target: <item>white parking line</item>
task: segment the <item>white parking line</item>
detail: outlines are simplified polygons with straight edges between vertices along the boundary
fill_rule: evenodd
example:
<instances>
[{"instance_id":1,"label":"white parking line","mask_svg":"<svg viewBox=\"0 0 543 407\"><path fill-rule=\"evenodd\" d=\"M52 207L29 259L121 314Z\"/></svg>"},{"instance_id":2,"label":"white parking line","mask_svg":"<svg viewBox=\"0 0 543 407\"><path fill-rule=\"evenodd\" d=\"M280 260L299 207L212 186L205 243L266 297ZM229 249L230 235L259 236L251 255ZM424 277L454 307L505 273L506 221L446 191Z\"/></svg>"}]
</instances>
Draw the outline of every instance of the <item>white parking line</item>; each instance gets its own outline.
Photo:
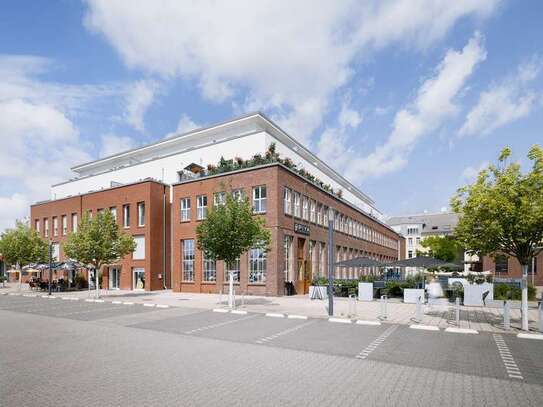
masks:
<instances>
[{"instance_id":1,"label":"white parking line","mask_svg":"<svg viewBox=\"0 0 543 407\"><path fill-rule=\"evenodd\" d=\"M439 328L436 326L422 325L415 324L408 326L412 329L422 330L435 331L439 331Z\"/></svg>"},{"instance_id":2,"label":"white parking line","mask_svg":"<svg viewBox=\"0 0 543 407\"><path fill-rule=\"evenodd\" d=\"M377 321L359 320L358 321L357 319L356 324L361 325L377 326L381 325L381 322Z\"/></svg>"},{"instance_id":3,"label":"white parking line","mask_svg":"<svg viewBox=\"0 0 543 407\"><path fill-rule=\"evenodd\" d=\"M521 372L513 358L511 353L502 335L497 334L493 334L493 337L497 346L499 353L507 373L510 378L513 378L523 380L523 377Z\"/></svg>"},{"instance_id":4,"label":"white parking line","mask_svg":"<svg viewBox=\"0 0 543 407\"><path fill-rule=\"evenodd\" d=\"M143 306L146 307L155 307L156 305L157 304L148 303L144 303Z\"/></svg>"},{"instance_id":5,"label":"white parking line","mask_svg":"<svg viewBox=\"0 0 543 407\"><path fill-rule=\"evenodd\" d=\"M122 301L112 301L112 304L122 304Z\"/></svg>"},{"instance_id":6,"label":"white parking line","mask_svg":"<svg viewBox=\"0 0 543 407\"><path fill-rule=\"evenodd\" d=\"M281 313L266 313L265 316L268 317L281 318L285 317L285 315Z\"/></svg>"},{"instance_id":7,"label":"white parking line","mask_svg":"<svg viewBox=\"0 0 543 407\"><path fill-rule=\"evenodd\" d=\"M387 337L395 331L398 327L398 325L395 325L390 327L386 330L377 338L372 342L363 350L355 357L359 359L364 359L372 353L381 343L385 341Z\"/></svg>"},{"instance_id":8,"label":"white parking line","mask_svg":"<svg viewBox=\"0 0 543 407\"><path fill-rule=\"evenodd\" d=\"M248 312L244 310L232 310L231 313L233 314L242 315L246 315Z\"/></svg>"},{"instance_id":9,"label":"white parking line","mask_svg":"<svg viewBox=\"0 0 543 407\"><path fill-rule=\"evenodd\" d=\"M161 304L157 304L156 307L159 308L169 308L169 305Z\"/></svg>"},{"instance_id":10,"label":"white parking line","mask_svg":"<svg viewBox=\"0 0 543 407\"><path fill-rule=\"evenodd\" d=\"M287 318L290 319L294 319L307 320L308 318L307 316L299 315L288 315Z\"/></svg>"},{"instance_id":11,"label":"white parking line","mask_svg":"<svg viewBox=\"0 0 543 407\"><path fill-rule=\"evenodd\" d=\"M227 309L214 309L211 311L218 313L227 313L230 311Z\"/></svg>"},{"instance_id":12,"label":"white parking line","mask_svg":"<svg viewBox=\"0 0 543 407\"><path fill-rule=\"evenodd\" d=\"M134 305L134 302L123 302L123 305Z\"/></svg>"},{"instance_id":13,"label":"white parking line","mask_svg":"<svg viewBox=\"0 0 543 407\"><path fill-rule=\"evenodd\" d=\"M455 333L472 334L478 334L478 331L473 329L463 328L451 327L449 327L445 329L445 332Z\"/></svg>"},{"instance_id":14,"label":"white parking line","mask_svg":"<svg viewBox=\"0 0 543 407\"><path fill-rule=\"evenodd\" d=\"M273 340L277 338L288 334L315 323L317 322L317 320L313 320L308 322L307 322L288 329L284 330L272 335L258 339L256 342L258 344L263 344Z\"/></svg>"},{"instance_id":15,"label":"white parking line","mask_svg":"<svg viewBox=\"0 0 543 407\"><path fill-rule=\"evenodd\" d=\"M341 318L336 318L332 317L328 319L329 322L340 323L344 323L348 324L352 323L352 321L351 319Z\"/></svg>"},{"instance_id":16,"label":"white parking line","mask_svg":"<svg viewBox=\"0 0 543 407\"><path fill-rule=\"evenodd\" d=\"M258 315L251 315L246 317L230 320L223 322L212 324L198 328L184 332L186 334L191 334L196 333L215 328L230 324L241 321L254 318Z\"/></svg>"},{"instance_id":17,"label":"white parking line","mask_svg":"<svg viewBox=\"0 0 543 407\"><path fill-rule=\"evenodd\" d=\"M520 333L516 335L519 338L528 339L543 340L543 334L538 334L524 333Z\"/></svg>"}]
</instances>

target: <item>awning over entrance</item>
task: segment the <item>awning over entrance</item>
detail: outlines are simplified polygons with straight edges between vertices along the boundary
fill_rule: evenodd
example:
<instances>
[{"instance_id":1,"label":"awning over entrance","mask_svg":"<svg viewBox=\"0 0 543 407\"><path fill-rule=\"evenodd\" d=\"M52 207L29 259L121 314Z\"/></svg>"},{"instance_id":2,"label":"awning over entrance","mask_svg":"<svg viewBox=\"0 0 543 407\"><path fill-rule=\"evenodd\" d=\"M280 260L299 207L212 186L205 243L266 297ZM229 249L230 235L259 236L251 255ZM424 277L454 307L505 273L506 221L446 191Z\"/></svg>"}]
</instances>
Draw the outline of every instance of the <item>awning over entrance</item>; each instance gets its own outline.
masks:
<instances>
[{"instance_id":1,"label":"awning over entrance","mask_svg":"<svg viewBox=\"0 0 543 407\"><path fill-rule=\"evenodd\" d=\"M404 267L427 268L448 268L463 269L463 265L458 264L444 261L439 259L428 256L420 256L418 257L401 260L395 262L387 263L386 266L389 267Z\"/></svg>"},{"instance_id":2,"label":"awning over entrance","mask_svg":"<svg viewBox=\"0 0 543 407\"><path fill-rule=\"evenodd\" d=\"M381 267L385 266L385 264L376 260L366 257L360 257L351 259L335 263L335 266L340 267Z\"/></svg>"}]
</instances>

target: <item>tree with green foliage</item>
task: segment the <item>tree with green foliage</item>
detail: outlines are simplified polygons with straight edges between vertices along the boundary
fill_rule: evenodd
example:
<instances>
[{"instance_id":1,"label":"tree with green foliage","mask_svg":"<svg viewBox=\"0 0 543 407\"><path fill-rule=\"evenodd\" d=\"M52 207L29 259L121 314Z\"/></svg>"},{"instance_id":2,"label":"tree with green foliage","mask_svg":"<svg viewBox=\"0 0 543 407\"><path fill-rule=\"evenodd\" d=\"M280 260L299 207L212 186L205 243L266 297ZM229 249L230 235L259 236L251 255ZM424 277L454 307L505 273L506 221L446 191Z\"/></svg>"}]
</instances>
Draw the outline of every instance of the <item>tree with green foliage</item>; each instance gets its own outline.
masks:
<instances>
[{"instance_id":1,"label":"tree with green foliage","mask_svg":"<svg viewBox=\"0 0 543 407\"><path fill-rule=\"evenodd\" d=\"M197 228L197 246L207 257L222 260L227 264L232 264L239 258L241 254L252 248L268 249L271 236L269 231L265 227L265 220L258 215L254 215L250 204L247 198L234 199L231 194L227 194L224 204L217 205L209 212L207 218L200 223ZM230 306L232 306L233 277L231 272L229 280L230 284Z\"/></svg>"},{"instance_id":2,"label":"tree with green foliage","mask_svg":"<svg viewBox=\"0 0 543 407\"><path fill-rule=\"evenodd\" d=\"M31 263L45 263L48 258L48 246L46 242L42 240L38 233L30 228L27 224L17 221L15 229L9 229L0 235L0 254L2 254L5 264L16 268L19 272L19 282L21 282L21 267Z\"/></svg>"},{"instance_id":3,"label":"tree with green foliage","mask_svg":"<svg viewBox=\"0 0 543 407\"><path fill-rule=\"evenodd\" d=\"M63 249L66 257L90 266L95 270L96 291L98 296L99 290L99 276L102 266L116 262L126 255L134 251L136 247L135 239L132 236L121 231L110 211L106 210L97 213L95 217L91 217L86 214L83 217L77 231L68 235L67 239L63 245Z\"/></svg>"},{"instance_id":4,"label":"tree with green foliage","mask_svg":"<svg viewBox=\"0 0 543 407\"><path fill-rule=\"evenodd\" d=\"M444 261L451 262L457 260L460 256L462 252L462 248L460 244L453 238L449 236L430 236L425 238L421 242L421 246L427 249L429 255L433 257Z\"/></svg>"},{"instance_id":5,"label":"tree with green foliage","mask_svg":"<svg viewBox=\"0 0 543 407\"><path fill-rule=\"evenodd\" d=\"M528 330L528 318L527 313L528 305L527 276L528 265L543 249L543 149L535 144L529 151L528 158L532 163L531 170L523 174L519 163L507 163L512 151L507 147L503 149L499 157L499 164L490 166L480 172L477 179L473 184L460 188L451 201L452 208L461 216L455 231L455 236L470 252L485 255L505 254L517 259L522 267L522 329Z\"/></svg>"}]
</instances>

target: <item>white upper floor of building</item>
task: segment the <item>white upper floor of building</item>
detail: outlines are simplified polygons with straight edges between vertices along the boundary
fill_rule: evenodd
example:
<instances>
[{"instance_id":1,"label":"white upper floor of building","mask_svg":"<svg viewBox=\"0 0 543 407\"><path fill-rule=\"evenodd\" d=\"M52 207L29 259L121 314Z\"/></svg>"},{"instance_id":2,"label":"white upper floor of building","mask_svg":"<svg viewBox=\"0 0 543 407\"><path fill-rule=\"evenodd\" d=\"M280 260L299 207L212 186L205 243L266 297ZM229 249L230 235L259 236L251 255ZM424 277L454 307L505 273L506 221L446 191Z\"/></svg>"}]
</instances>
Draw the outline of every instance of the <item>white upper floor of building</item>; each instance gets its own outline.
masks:
<instances>
[{"instance_id":1,"label":"white upper floor of building","mask_svg":"<svg viewBox=\"0 0 543 407\"><path fill-rule=\"evenodd\" d=\"M382 215L375 206L373 200L357 188L264 115L260 113L254 113L221 123L164 139L148 145L72 167L77 176L69 180L52 186L51 191L51 199L58 199L107 188L117 183L124 184L147 178L153 178L168 184L180 181L180 171L192 163L205 167L209 164L216 165L222 157L229 160L238 157L247 160L258 154L264 155L271 143L275 143L277 152L283 158L290 158L298 168L302 168L335 190L341 190L343 198L366 213L380 219Z\"/></svg>"}]
</instances>

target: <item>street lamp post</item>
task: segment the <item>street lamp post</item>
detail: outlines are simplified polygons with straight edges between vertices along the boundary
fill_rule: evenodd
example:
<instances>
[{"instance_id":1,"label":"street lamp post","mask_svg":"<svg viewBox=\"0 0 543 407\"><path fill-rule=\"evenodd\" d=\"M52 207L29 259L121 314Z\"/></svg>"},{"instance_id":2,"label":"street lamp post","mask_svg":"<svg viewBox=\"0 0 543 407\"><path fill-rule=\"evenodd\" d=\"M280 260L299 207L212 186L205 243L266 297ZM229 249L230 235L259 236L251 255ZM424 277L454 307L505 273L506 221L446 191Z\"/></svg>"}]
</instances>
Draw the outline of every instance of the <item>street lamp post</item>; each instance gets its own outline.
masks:
<instances>
[{"instance_id":1,"label":"street lamp post","mask_svg":"<svg viewBox=\"0 0 543 407\"><path fill-rule=\"evenodd\" d=\"M334 221L334 211L331 209L329 209L328 216L328 312L329 316L333 316L334 312L333 307L334 307L333 294L334 264L334 233L333 229Z\"/></svg>"},{"instance_id":2,"label":"street lamp post","mask_svg":"<svg viewBox=\"0 0 543 407\"><path fill-rule=\"evenodd\" d=\"M49 241L48 253L49 255L49 269L48 288L48 295L51 295L52 289L52 243L53 242Z\"/></svg>"}]
</instances>

